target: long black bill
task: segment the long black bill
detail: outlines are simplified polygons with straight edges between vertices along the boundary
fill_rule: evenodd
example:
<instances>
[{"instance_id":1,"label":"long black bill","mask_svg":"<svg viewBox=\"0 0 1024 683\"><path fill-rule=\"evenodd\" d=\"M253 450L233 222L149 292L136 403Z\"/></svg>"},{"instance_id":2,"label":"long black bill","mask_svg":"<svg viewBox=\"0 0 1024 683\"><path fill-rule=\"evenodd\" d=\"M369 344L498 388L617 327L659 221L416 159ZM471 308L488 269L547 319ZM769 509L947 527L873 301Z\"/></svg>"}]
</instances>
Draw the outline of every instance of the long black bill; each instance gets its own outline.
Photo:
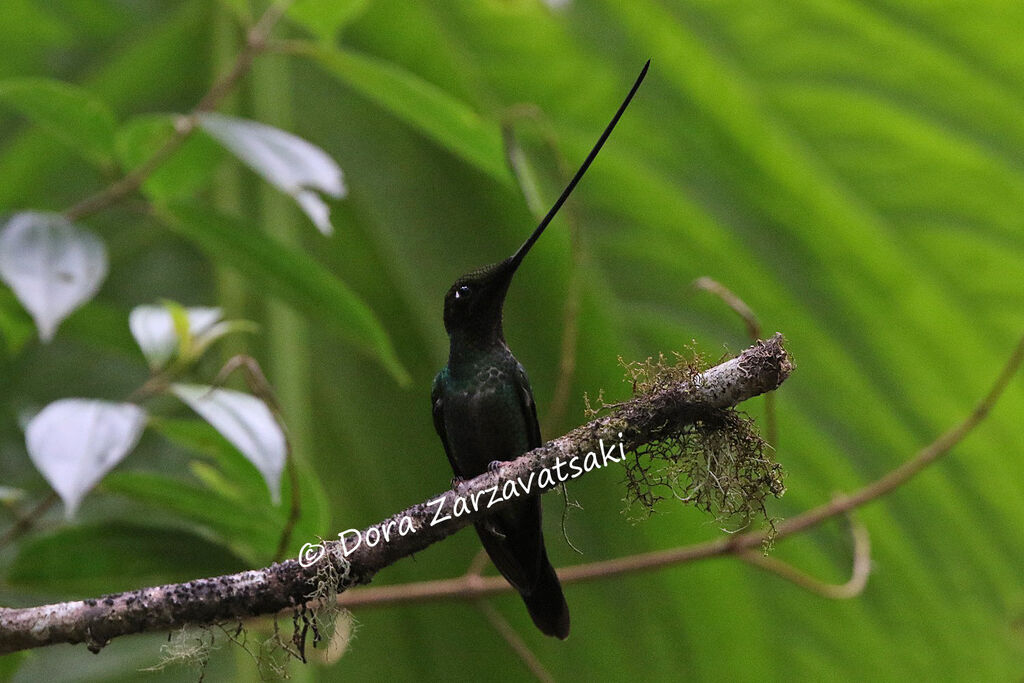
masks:
<instances>
[{"instance_id":1,"label":"long black bill","mask_svg":"<svg viewBox=\"0 0 1024 683\"><path fill-rule=\"evenodd\" d=\"M507 262L509 269L509 278L522 261L526 254L558 212L594 160L634 96L646 75L650 64L648 59L621 105L576 173L535 230Z\"/></svg>"}]
</instances>

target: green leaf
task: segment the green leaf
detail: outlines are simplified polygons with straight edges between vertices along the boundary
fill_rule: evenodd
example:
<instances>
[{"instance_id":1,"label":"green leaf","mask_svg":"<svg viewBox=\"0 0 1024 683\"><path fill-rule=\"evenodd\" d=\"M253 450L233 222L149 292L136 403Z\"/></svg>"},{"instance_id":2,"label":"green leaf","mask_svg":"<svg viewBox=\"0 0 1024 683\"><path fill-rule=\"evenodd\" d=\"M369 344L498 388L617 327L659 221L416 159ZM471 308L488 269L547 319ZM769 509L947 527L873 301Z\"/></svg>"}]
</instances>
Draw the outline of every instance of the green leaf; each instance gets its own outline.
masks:
<instances>
[{"instance_id":1,"label":"green leaf","mask_svg":"<svg viewBox=\"0 0 1024 683\"><path fill-rule=\"evenodd\" d=\"M321 475L312 465L297 459L295 465L298 482L301 513L291 535L290 544L284 551L296 557L300 548L307 542L314 542L318 539L330 537L337 531L331 524L330 500L322 482ZM285 485L281 509L283 514L289 509L292 497L290 485Z\"/></svg>"},{"instance_id":2,"label":"green leaf","mask_svg":"<svg viewBox=\"0 0 1024 683\"><path fill-rule=\"evenodd\" d=\"M35 334L35 328L30 317L18 301L16 296L8 288L0 289L0 335L6 347L6 351L9 356L15 356Z\"/></svg>"},{"instance_id":3,"label":"green leaf","mask_svg":"<svg viewBox=\"0 0 1024 683\"><path fill-rule=\"evenodd\" d=\"M177 419L162 417L153 417L150 422L149 427L180 447L203 456L215 465L219 471L223 472L226 478L240 488L240 500L269 500L265 483L255 466L251 463L210 424L201 419Z\"/></svg>"},{"instance_id":4,"label":"green leaf","mask_svg":"<svg viewBox=\"0 0 1024 683\"><path fill-rule=\"evenodd\" d=\"M223 498L235 501L243 500L240 491L240 487L226 478L223 473L214 466L200 460L189 461L189 470L204 486Z\"/></svg>"},{"instance_id":5,"label":"green leaf","mask_svg":"<svg viewBox=\"0 0 1024 683\"><path fill-rule=\"evenodd\" d=\"M4 655L0 655L0 682L6 683L12 680L23 662L31 655L26 651Z\"/></svg>"},{"instance_id":6,"label":"green leaf","mask_svg":"<svg viewBox=\"0 0 1024 683\"><path fill-rule=\"evenodd\" d=\"M250 0L219 0L220 4L227 8L242 22L247 24L253 22L252 9Z\"/></svg>"},{"instance_id":7,"label":"green leaf","mask_svg":"<svg viewBox=\"0 0 1024 683\"><path fill-rule=\"evenodd\" d=\"M368 306L340 280L306 255L282 244L236 219L217 213L210 208L181 204L175 204L166 209L170 226L195 243L212 257L232 265L246 277L255 278L255 285L284 300L313 319L331 323L341 337L363 352L378 360L400 384L408 384L409 376L399 360L385 330Z\"/></svg>"},{"instance_id":8,"label":"green leaf","mask_svg":"<svg viewBox=\"0 0 1024 683\"><path fill-rule=\"evenodd\" d=\"M170 316L173 330L179 345L178 350L181 356L188 357L190 354L190 348L193 338L191 332L191 320L189 314L185 308L180 304L171 300L165 300L164 307ZM221 317L219 309L215 309L217 318ZM129 323L131 323L131 315L129 315Z\"/></svg>"},{"instance_id":9,"label":"green leaf","mask_svg":"<svg viewBox=\"0 0 1024 683\"><path fill-rule=\"evenodd\" d=\"M143 504L165 510L204 527L215 534L222 544L244 557L251 565L264 561L276 548L283 522L268 504L259 504L267 499L265 490L259 498L248 500L225 496L206 487L160 474L135 471L118 471L110 474L103 482L102 489L105 493L125 495Z\"/></svg>"},{"instance_id":10,"label":"green leaf","mask_svg":"<svg viewBox=\"0 0 1024 683\"><path fill-rule=\"evenodd\" d=\"M71 527L43 536L34 537L23 543L6 577L10 584L32 589L91 595L96 595L240 571L247 566L240 558L220 545L184 530L123 522L114 522L105 524Z\"/></svg>"},{"instance_id":11,"label":"green leaf","mask_svg":"<svg viewBox=\"0 0 1024 683\"><path fill-rule=\"evenodd\" d=\"M139 349L130 332L125 311L101 300L93 299L73 314L62 324L61 328L68 338L73 338L85 342L94 348L115 353L128 360L135 361L139 359Z\"/></svg>"},{"instance_id":12,"label":"green leaf","mask_svg":"<svg viewBox=\"0 0 1024 683\"><path fill-rule=\"evenodd\" d=\"M113 112L101 101L86 90L73 84L42 78L12 78L0 80L0 100L30 119L52 135L80 152L89 160L105 167L113 164L115 120Z\"/></svg>"},{"instance_id":13,"label":"green leaf","mask_svg":"<svg viewBox=\"0 0 1024 683\"><path fill-rule=\"evenodd\" d=\"M143 184L143 191L154 200L166 200L188 198L210 185L218 164L225 156L221 148L201 131L194 131L183 144L148 177ZM175 133L175 115L154 115L135 116L119 128L116 137L116 149L119 161L124 168L133 169L150 159Z\"/></svg>"},{"instance_id":14,"label":"green leaf","mask_svg":"<svg viewBox=\"0 0 1024 683\"><path fill-rule=\"evenodd\" d=\"M340 50L326 45L304 46L303 51L318 62L331 74L407 123L417 128L444 148L458 156L503 185L511 185L512 178L505 164L500 129L496 124L483 118L467 105L449 95L437 87L394 64L353 52Z\"/></svg>"},{"instance_id":15,"label":"green leaf","mask_svg":"<svg viewBox=\"0 0 1024 683\"><path fill-rule=\"evenodd\" d=\"M355 20L366 10L370 0L298 0L288 8L288 16L293 20L311 31L324 41L328 42L333 41L342 27Z\"/></svg>"},{"instance_id":16,"label":"green leaf","mask_svg":"<svg viewBox=\"0 0 1024 683\"><path fill-rule=\"evenodd\" d=\"M209 2L186 2L176 7L175 16L165 16L163 21L155 22L147 12L130 13L140 28L114 50L109 40L101 50L105 56L82 82L118 111L136 110L142 102L154 102L154 107L161 106L168 91L182 93L188 92L199 70L176 62L184 54L199 54L205 50L209 33L199 29L208 23ZM6 136L0 158L0 206L21 208L29 201L41 206L39 199L53 199L53 190L79 178L68 178L65 149L36 127L30 127L15 136ZM8 11L10 1L4 3L4 28L19 20ZM81 37L69 30L61 49L67 49ZM63 3L48 3L45 12L41 5L36 12L49 14ZM80 198L96 186L83 187L69 200ZM31 36L33 50L40 44L41 36ZM34 0L16 0L18 5L39 4ZM33 59L33 69L44 68ZM0 30L0 40L10 37ZM175 68L168 69L168 64L176 64ZM118 16L127 17L121 10ZM11 43L4 46L11 51Z\"/></svg>"},{"instance_id":17,"label":"green leaf","mask_svg":"<svg viewBox=\"0 0 1024 683\"><path fill-rule=\"evenodd\" d=\"M254 510L257 518L253 523L261 528L263 533L237 535L226 525L218 525L215 512L206 523L231 540L233 547L260 554L261 561L265 561L276 549L287 518L290 514L291 486L288 479L282 489L282 504L275 507L270 504L264 481L256 469L244 456L210 425L203 420L187 419L153 418L149 427L182 448L204 456L204 460L191 463L190 467L214 494L236 510L224 514L233 526L245 523L234 519ZM289 552L297 552L302 545L319 537L332 535L327 498L316 472L299 461L296 465L300 490L301 514L292 534ZM253 501L267 501L257 506L253 506ZM191 516L194 521L203 521L197 516Z\"/></svg>"}]
</instances>

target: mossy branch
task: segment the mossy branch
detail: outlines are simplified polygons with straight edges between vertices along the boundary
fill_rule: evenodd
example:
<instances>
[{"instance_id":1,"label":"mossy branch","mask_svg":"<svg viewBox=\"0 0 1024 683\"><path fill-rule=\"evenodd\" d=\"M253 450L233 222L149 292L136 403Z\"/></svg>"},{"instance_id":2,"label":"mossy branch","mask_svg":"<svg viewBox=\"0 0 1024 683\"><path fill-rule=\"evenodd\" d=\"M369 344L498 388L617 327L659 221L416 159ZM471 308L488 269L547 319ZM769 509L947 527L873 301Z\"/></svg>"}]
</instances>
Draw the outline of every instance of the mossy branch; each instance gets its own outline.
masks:
<instances>
[{"instance_id":1,"label":"mossy branch","mask_svg":"<svg viewBox=\"0 0 1024 683\"><path fill-rule=\"evenodd\" d=\"M595 419L513 461L411 507L361 532L364 538L387 532L389 540L357 545L353 534L344 541L324 542L322 557L308 566L296 559L237 574L136 590L98 598L20 609L0 609L0 654L59 643L84 643L96 653L114 637L135 633L174 629L182 626L232 621L302 606L313 596L322 595L324 576L336 577L339 593L354 585L368 583L379 570L423 549L484 516L514 502L517 498L494 495L532 481L531 494L556 487L559 480L549 474L575 457L582 459L602 442L619 445L628 453L677 432L710 414L777 388L794 369L780 335L746 349L737 357L684 380L666 385L617 406L611 414ZM543 471L547 470L549 483L544 483Z\"/></svg>"},{"instance_id":2,"label":"mossy branch","mask_svg":"<svg viewBox=\"0 0 1024 683\"><path fill-rule=\"evenodd\" d=\"M830 501L790 518L768 531L756 530L689 545L565 567L558 571L560 582L567 585L668 568L691 562L719 557L738 556L746 560L756 556L752 551L772 538L779 540L796 535L886 496L905 484L925 468L945 456L981 423L998 401L1012 378L1024 364L1024 336L1022 336L989 391L965 419L919 451L916 455L878 479L849 494L838 495ZM380 607L448 600L477 601L485 597L508 592L511 588L501 576L482 577L474 570L460 577L387 586L362 588L350 591L339 597L338 602L345 608ZM825 597L841 599L851 597L862 590L870 569L870 544L865 530L853 522L854 553L852 579L839 587L825 585L805 575L796 577L800 571L776 561L758 562L758 566Z\"/></svg>"}]
</instances>

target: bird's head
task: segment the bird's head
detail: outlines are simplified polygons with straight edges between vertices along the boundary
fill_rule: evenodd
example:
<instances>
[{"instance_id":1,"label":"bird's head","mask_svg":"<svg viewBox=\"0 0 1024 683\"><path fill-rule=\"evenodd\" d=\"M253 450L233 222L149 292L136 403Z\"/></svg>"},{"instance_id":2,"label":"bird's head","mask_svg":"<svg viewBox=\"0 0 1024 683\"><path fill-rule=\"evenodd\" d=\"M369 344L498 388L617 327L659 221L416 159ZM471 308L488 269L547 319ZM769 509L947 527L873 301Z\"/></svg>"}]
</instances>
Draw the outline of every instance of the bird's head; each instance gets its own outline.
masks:
<instances>
[{"instance_id":1,"label":"bird's head","mask_svg":"<svg viewBox=\"0 0 1024 683\"><path fill-rule=\"evenodd\" d=\"M458 336L468 341L487 342L503 339L502 318L504 300L513 276L529 249L544 229L541 225L528 240L510 257L500 262L473 271L457 279L446 293L444 307L444 326L450 337Z\"/></svg>"},{"instance_id":2,"label":"bird's head","mask_svg":"<svg viewBox=\"0 0 1024 683\"><path fill-rule=\"evenodd\" d=\"M571 193L597 155L642 82L651 63L647 61L626 97L581 166L550 209L530 236L512 256L500 262L471 272L461 277L451 286L446 295L444 309L444 324L454 349L457 343L477 346L503 340L502 323L503 303L513 276L526 255Z\"/></svg>"}]
</instances>

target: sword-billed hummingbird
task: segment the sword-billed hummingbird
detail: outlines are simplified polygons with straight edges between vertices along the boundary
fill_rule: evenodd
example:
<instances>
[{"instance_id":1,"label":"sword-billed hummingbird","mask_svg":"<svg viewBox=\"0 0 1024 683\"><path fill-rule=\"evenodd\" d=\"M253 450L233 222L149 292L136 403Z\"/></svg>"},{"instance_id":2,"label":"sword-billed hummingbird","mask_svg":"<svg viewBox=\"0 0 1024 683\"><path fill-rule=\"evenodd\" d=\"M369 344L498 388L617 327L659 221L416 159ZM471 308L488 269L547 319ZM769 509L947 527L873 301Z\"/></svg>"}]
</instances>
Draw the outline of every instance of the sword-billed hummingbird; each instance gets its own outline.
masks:
<instances>
[{"instance_id":1,"label":"sword-billed hummingbird","mask_svg":"<svg viewBox=\"0 0 1024 683\"><path fill-rule=\"evenodd\" d=\"M510 258L462 276L449 288L444 301L444 324L450 340L449 362L437 375L432 385L433 420L455 475L464 479L481 475L492 462L512 460L542 444L535 404L527 374L506 345L502 327L503 303L511 280L519 265L589 167L639 87L650 65L648 60L632 88L584 162L532 234ZM547 557L542 533L540 496L534 495L522 499L475 524L476 530L492 562L523 598L534 624L545 634L563 639L568 636L570 624L568 609L556 574Z\"/></svg>"}]
</instances>

